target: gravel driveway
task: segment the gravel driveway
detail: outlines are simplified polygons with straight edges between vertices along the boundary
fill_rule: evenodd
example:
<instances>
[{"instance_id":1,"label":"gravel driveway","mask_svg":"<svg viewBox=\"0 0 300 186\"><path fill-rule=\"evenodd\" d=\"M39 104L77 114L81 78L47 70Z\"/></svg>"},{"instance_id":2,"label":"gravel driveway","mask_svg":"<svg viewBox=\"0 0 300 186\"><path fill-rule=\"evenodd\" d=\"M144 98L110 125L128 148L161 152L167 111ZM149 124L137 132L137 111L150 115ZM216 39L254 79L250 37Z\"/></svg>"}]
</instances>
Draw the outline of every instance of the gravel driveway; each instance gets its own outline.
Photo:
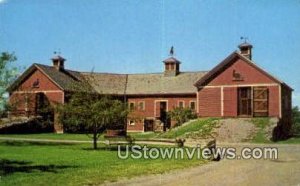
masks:
<instances>
[{"instance_id":1,"label":"gravel driveway","mask_svg":"<svg viewBox=\"0 0 300 186\"><path fill-rule=\"evenodd\" d=\"M144 176L127 180L121 180L115 183L106 183L106 185L134 185L138 186L142 185L146 186L155 185L166 185L170 186L179 185L249 185L300 185L300 145L263 145L266 146L278 147L278 160L222 160L218 162L212 162L205 165L184 170L179 170L160 175L156 175ZM235 144L238 149L242 148L243 144ZM262 145L255 145L251 144L250 146L253 147L257 146L262 147Z\"/></svg>"}]
</instances>

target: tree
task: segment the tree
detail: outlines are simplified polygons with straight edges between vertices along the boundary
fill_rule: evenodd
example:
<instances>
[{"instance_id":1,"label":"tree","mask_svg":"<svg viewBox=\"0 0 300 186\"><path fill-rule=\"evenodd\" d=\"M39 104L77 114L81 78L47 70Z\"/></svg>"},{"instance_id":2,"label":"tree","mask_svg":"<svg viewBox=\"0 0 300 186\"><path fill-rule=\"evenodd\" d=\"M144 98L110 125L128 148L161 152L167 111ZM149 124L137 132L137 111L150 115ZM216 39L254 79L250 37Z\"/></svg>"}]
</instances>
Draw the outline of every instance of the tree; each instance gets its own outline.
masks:
<instances>
[{"instance_id":1,"label":"tree","mask_svg":"<svg viewBox=\"0 0 300 186\"><path fill-rule=\"evenodd\" d=\"M124 127L124 121L127 116L128 112L127 106L122 102L120 100L114 99L108 96L100 95L86 90L80 90L72 93L69 101L63 105L58 108L59 118L63 125L70 126L82 126L87 133L92 133L93 144L93 148L97 150L97 142L100 136L106 129L110 128L114 128L117 126Z\"/></svg>"},{"instance_id":2,"label":"tree","mask_svg":"<svg viewBox=\"0 0 300 186\"><path fill-rule=\"evenodd\" d=\"M17 60L16 55L15 57L14 53L2 52L0 56L0 111L6 108L7 106L7 94L6 90L10 84L14 81L18 73L18 69L17 68L12 66L12 63Z\"/></svg>"},{"instance_id":3,"label":"tree","mask_svg":"<svg viewBox=\"0 0 300 186\"><path fill-rule=\"evenodd\" d=\"M292 132L295 134L300 134L300 113L299 108L300 107L296 106L294 108L293 106L292 113Z\"/></svg>"},{"instance_id":4,"label":"tree","mask_svg":"<svg viewBox=\"0 0 300 186\"><path fill-rule=\"evenodd\" d=\"M190 121L188 120L197 118L197 116L193 110L189 108L175 107L177 108L175 108L168 113L168 114L171 119L176 121L176 126L179 126L185 122Z\"/></svg>"}]
</instances>

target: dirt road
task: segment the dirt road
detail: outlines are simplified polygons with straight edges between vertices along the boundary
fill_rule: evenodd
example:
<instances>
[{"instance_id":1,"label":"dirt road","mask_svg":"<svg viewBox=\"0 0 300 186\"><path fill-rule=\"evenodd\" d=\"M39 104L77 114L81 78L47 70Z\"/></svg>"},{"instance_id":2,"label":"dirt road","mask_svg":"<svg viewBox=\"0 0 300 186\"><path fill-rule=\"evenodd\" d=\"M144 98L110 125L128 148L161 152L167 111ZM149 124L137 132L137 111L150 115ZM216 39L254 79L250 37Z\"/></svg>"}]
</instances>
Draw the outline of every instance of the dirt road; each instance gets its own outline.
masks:
<instances>
[{"instance_id":1,"label":"dirt road","mask_svg":"<svg viewBox=\"0 0 300 186\"><path fill-rule=\"evenodd\" d=\"M222 160L218 162L213 162L202 166L181 170L175 171L161 175L152 175L135 178L128 180L124 180L114 183L106 183L106 185L137 185L135 186L166 185L170 186L179 185L252 185L300 185L300 145L277 145L278 149L278 160L253 160L255 159L247 160ZM237 148L240 149L244 145L238 145ZM255 144L250 146L255 147Z\"/></svg>"}]
</instances>

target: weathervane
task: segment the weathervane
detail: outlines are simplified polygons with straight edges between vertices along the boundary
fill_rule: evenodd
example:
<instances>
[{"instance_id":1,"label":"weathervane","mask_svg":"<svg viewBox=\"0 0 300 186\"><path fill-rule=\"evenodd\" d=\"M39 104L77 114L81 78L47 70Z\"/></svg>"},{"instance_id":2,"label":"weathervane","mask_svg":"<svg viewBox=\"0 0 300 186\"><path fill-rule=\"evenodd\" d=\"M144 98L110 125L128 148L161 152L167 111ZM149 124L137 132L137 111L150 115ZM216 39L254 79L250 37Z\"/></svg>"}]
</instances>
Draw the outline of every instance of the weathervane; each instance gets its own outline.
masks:
<instances>
[{"instance_id":1,"label":"weathervane","mask_svg":"<svg viewBox=\"0 0 300 186\"><path fill-rule=\"evenodd\" d=\"M242 40L244 40L244 43L247 43L248 37L243 37L243 36L239 38Z\"/></svg>"},{"instance_id":2,"label":"weathervane","mask_svg":"<svg viewBox=\"0 0 300 186\"><path fill-rule=\"evenodd\" d=\"M173 56L174 54L174 47L172 46L170 50L170 54L168 55Z\"/></svg>"},{"instance_id":3,"label":"weathervane","mask_svg":"<svg viewBox=\"0 0 300 186\"><path fill-rule=\"evenodd\" d=\"M59 48L58 51L56 51L52 52L56 55L57 53L57 55L61 55L61 52Z\"/></svg>"}]
</instances>

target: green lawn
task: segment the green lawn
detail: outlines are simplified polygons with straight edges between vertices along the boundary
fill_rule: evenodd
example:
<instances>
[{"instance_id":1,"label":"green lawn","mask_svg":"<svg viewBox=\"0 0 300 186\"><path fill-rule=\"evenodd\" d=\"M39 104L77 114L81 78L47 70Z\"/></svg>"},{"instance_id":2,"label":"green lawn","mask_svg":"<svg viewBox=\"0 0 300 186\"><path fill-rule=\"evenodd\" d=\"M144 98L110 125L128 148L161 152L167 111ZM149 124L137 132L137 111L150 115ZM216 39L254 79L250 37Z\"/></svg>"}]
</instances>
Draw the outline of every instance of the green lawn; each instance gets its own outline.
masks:
<instances>
[{"instance_id":1,"label":"green lawn","mask_svg":"<svg viewBox=\"0 0 300 186\"><path fill-rule=\"evenodd\" d=\"M198 119L188 124L174 128L166 132L157 133L153 132L139 133L129 133L131 136L137 139L152 139L159 138L174 139L178 137L184 137L182 138L189 136L193 134L202 136L207 135L211 132L215 124L216 119L214 118L207 118L205 119Z\"/></svg>"},{"instance_id":2,"label":"green lawn","mask_svg":"<svg viewBox=\"0 0 300 186\"><path fill-rule=\"evenodd\" d=\"M173 129L161 135L162 138L170 138L183 137L183 138L188 136L191 137L191 135L198 135L202 137L207 135L211 133L212 130L216 123L216 119L214 118L209 118L207 119L198 119L186 125L181 126Z\"/></svg>"},{"instance_id":3,"label":"green lawn","mask_svg":"<svg viewBox=\"0 0 300 186\"><path fill-rule=\"evenodd\" d=\"M90 140L92 139L85 134L70 134L66 133L62 134L50 133L41 133L39 134L0 134L0 137L5 137L18 138L35 139L47 139L64 140L80 140L87 141L85 140ZM101 139L103 139L102 135L100 138Z\"/></svg>"},{"instance_id":4,"label":"green lawn","mask_svg":"<svg viewBox=\"0 0 300 186\"><path fill-rule=\"evenodd\" d=\"M193 159L193 160L176 160L174 159L168 160L156 159L158 160L144 159L137 160L131 159L122 160L117 157L117 151L111 150L90 150L91 145L71 145L39 143L15 142L0 142L0 185L95 185L103 183L105 181L115 181L124 177L132 177L147 174L153 174L162 173L174 169L185 168L202 164L206 161Z\"/></svg>"}]
</instances>

